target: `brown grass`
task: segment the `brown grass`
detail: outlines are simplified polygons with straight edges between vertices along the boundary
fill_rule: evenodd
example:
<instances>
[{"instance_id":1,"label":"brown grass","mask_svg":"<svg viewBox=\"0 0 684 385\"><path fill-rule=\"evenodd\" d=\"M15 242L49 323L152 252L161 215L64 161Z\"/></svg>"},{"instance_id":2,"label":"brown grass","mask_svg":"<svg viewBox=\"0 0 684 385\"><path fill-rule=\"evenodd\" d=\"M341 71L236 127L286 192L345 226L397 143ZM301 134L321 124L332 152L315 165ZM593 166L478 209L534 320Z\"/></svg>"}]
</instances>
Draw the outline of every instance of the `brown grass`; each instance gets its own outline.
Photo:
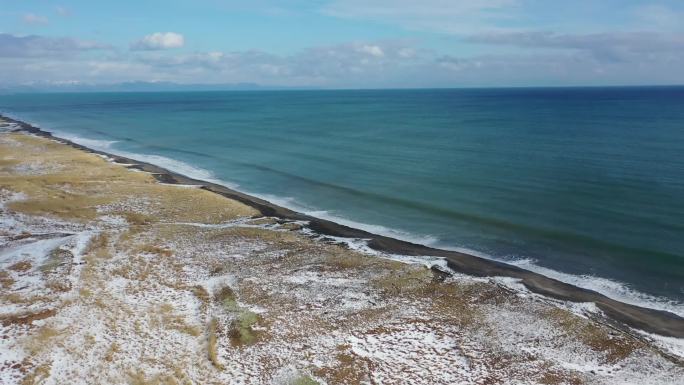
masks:
<instances>
[{"instance_id":1,"label":"brown grass","mask_svg":"<svg viewBox=\"0 0 684 385\"><path fill-rule=\"evenodd\" d=\"M12 240L20 240L32 237L32 235L31 233L26 231L22 231L21 233L13 237L12 236Z\"/></svg>"},{"instance_id":2,"label":"brown grass","mask_svg":"<svg viewBox=\"0 0 684 385\"><path fill-rule=\"evenodd\" d=\"M212 234L209 239L215 240L220 239L233 238L262 241L272 243L278 242L280 244L289 242L294 243L300 240L294 233L278 232L261 228L243 227L233 227L219 231Z\"/></svg>"},{"instance_id":3,"label":"brown grass","mask_svg":"<svg viewBox=\"0 0 684 385\"><path fill-rule=\"evenodd\" d=\"M332 268L332 270L337 270L358 269L375 262L373 258L350 251L338 246L332 246L326 254L325 260L327 268Z\"/></svg>"},{"instance_id":4,"label":"brown grass","mask_svg":"<svg viewBox=\"0 0 684 385\"><path fill-rule=\"evenodd\" d=\"M606 362L613 363L623 360L633 353L633 352L644 344L627 336L617 334L595 323L579 317L567 310L553 307L549 309L542 315L554 322L564 331L584 344L595 351L604 353Z\"/></svg>"},{"instance_id":5,"label":"brown grass","mask_svg":"<svg viewBox=\"0 0 684 385\"><path fill-rule=\"evenodd\" d=\"M67 292L71 290L72 288L72 283L67 279L56 279L54 280L50 280L46 282L45 286L49 289L55 292Z\"/></svg>"},{"instance_id":6,"label":"brown grass","mask_svg":"<svg viewBox=\"0 0 684 385\"><path fill-rule=\"evenodd\" d=\"M241 310L235 319L230 324L228 332L228 336L231 342L231 345L236 346L249 345L254 343L259 339L260 333L254 330L253 326L261 320L261 317L257 314L247 310Z\"/></svg>"},{"instance_id":7,"label":"brown grass","mask_svg":"<svg viewBox=\"0 0 684 385\"><path fill-rule=\"evenodd\" d=\"M127 381L129 385L175 385L188 384L188 381L181 378L181 382L180 383L177 377L177 374L172 375L164 374L159 374L148 377L142 370L130 371L128 373L128 381Z\"/></svg>"},{"instance_id":8,"label":"brown grass","mask_svg":"<svg viewBox=\"0 0 684 385\"><path fill-rule=\"evenodd\" d=\"M37 356L39 353L52 346L54 339L59 336L64 332L48 326L43 326L26 341L25 347L30 356Z\"/></svg>"},{"instance_id":9,"label":"brown grass","mask_svg":"<svg viewBox=\"0 0 684 385\"><path fill-rule=\"evenodd\" d=\"M210 295L204 287L200 285L197 285L190 288L190 291L200 300L201 304L201 312L205 312L208 306L211 297Z\"/></svg>"},{"instance_id":10,"label":"brown grass","mask_svg":"<svg viewBox=\"0 0 684 385\"><path fill-rule=\"evenodd\" d=\"M226 310L231 311L235 311L239 310L237 303L237 299L235 293L229 286L225 286L220 289L214 294L214 301L220 305Z\"/></svg>"},{"instance_id":11,"label":"brown grass","mask_svg":"<svg viewBox=\"0 0 684 385\"><path fill-rule=\"evenodd\" d=\"M140 253L153 254L166 257L170 257L173 253L173 251L169 249L153 245L149 245L145 244L147 245L142 245L137 248L137 252Z\"/></svg>"},{"instance_id":12,"label":"brown grass","mask_svg":"<svg viewBox=\"0 0 684 385\"><path fill-rule=\"evenodd\" d=\"M105 352L104 359L105 361L110 363L114 361L116 355L121 352L120 349L119 345L115 342L113 342L110 346L106 353Z\"/></svg>"},{"instance_id":13,"label":"brown grass","mask_svg":"<svg viewBox=\"0 0 684 385\"><path fill-rule=\"evenodd\" d=\"M145 214L132 212L120 212L116 213L123 216L130 225L137 226L150 225L153 221L152 217Z\"/></svg>"},{"instance_id":14,"label":"brown grass","mask_svg":"<svg viewBox=\"0 0 684 385\"><path fill-rule=\"evenodd\" d=\"M47 309L39 312L8 315L2 316L0 319L0 324L6 327L10 325L31 325L33 321L45 319L53 316L56 314L56 310L52 309Z\"/></svg>"},{"instance_id":15,"label":"brown grass","mask_svg":"<svg viewBox=\"0 0 684 385\"><path fill-rule=\"evenodd\" d=\"M7 289L11 288L15 281L6 270L0 270L0 285L3 289Z\"/></svg>"},{"instance_id":16,"label":"brown grass","mask_svg":"<svg viewBox=\"0 0 684 385\"><path fill-rule=\"evenodd\" d=\"M5 134L11 139L24 145L20 148L0 145L6 157L17 159L17 164L41 162L48 158L57 167L52 173L43 175L0 175L0 185L11 187L11 191L22 192L27 196L27 200L10 202L7 207L12 210L28 214L49 215L77 221L90 221L97 217L97 206L126 201L132 196L146 199L154 203L155 217L133 212L119 212L132 226L147 225L156 221L183 221L217 223L243 216L253 216L259 214L256 210L241 203L204 190L158 184L151 174L131 172L121 165L113 164L97 156L47 139L18 134ZM68 186L68 191L63 190L63 186Z\"/></svg>"},{"instance_id":17,"label":"brown grass","mask_svg":"<svg viewBox=\"0 0 684 385\"><path fill-rule=\"evenodd\" d=\"M49 252L48 257L44 263L40 265L39 269L43 274L48 275L53 275L60 272L67 273L71 270L73 255L70 251L57 248Z\"/></svg>"},{"instance_id":18,"label":"brown grass","mask_svg":"<svg viewBox=\"0 0 684 385\"><path fill-rule=\"evenodd\" d=\"M11 270L19 272L23 272L27 271L31 269L32 265L29 261L20 261L8 267L9 270Z\"/></svg>"},{"instance_id":19,"label":"brown grass","mask_svg":"<svg viewBox=\"0 0 684 385\"><path fill-rule=\"evenodd\" d=\"M101 232L91 238L88 243L85 249L84 253L88 255L93 255L99 257L103 257L108 256L107 249L109 242L109 235L105 232Z\"/></svg>"},{"instance_id":20,"label":"brown grass","mask_svg":"<svg viewBox=\"0 0 684 385\"><path fill-rule=\"evenodd\" d=\"M337 350L342 352L336 355L337 361L336 365L325 366L314 371L314 375L323 379L328 383L339 384L360 384L369 382L370 366L368 360L358 356L348 351L349 347L344 345L340 345Z\"/></svg>"},{"instance_id":21,"label":"brown grass","mask_svg":"<svg viewBox=\"0 0 684 385\"><path fill-rule=\"evenodd\" d=\"M71 194L64 194L61 196L49 197L41 199L34 199L12 202L7 205L11 210L29 214L54 216L76 220L91 220L95 218L97 213L95 206L103 201L99 200Z\"/></svg>"},{"instance_id":22,"label":"brown grass","mask_svg":"<svg viewBox=\"0 0 684 385\"><path fill-rule=\"evenodd\" d=\"M21 385L36 385L44 383L48 378L50 376L51 366L50 364L45 364L37 367L30 373L22 379Z\"/></svg>"},{"instance_id":23,"label":"brown grass","mask_svg":"<svg viewBox=\"0 0 684 385\"><path fill-rule=\"evenodd\" d=\"M585 382L580 378L575 375L565 373L551 372L545 372L538 380L540 384L549 385L580 385Z\"/></svg>"},{"instance_id":24,"label":"brown grass","mask_svg":"<svg viewBox=\"0 0 684 385\"><path fill-rule=\"evenodd\" d=\"M430 284L432 280L432 274L430 270L422 266L401 265L396 269L392 269L387 273L379 276L371 281L373 286L388 295L393 296L401 294L422 294L426 285Z\"/></svg>"},{"instance_id":25,"label":"brown grass","mask_svg":"<svg viewBox=\"0 0 684 385\"><path fill-rule=\"evenodd\" d=\"M224 370L224 366L219 362L217 348L218 343L217 338L217 332L218 322L216 318L212 318L209 323L207 329L208 357L213 366L220 370Z\"/></svg>"}]
</instances>

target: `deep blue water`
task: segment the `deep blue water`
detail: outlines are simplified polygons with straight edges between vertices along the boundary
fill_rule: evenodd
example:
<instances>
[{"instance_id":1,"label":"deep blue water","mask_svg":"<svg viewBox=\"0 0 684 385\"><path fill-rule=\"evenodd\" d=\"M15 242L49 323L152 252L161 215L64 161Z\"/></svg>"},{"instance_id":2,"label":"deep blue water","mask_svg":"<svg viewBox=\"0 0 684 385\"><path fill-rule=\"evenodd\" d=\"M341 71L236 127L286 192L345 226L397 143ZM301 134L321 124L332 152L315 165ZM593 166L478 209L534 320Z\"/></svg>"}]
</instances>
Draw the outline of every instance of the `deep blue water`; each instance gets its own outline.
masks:
<instances>
[{"instance_id":1,"label":"deep blue water","mask_svg":"<svg viewBox=\"0 0 684 385\"><path fill-rule=\"evenodd\" d=\"M375 231L439 247L470 249L493 258L506 260L617 296L646 297L630 290L674 300L679 310L684 299L684 87L580 88L531 89L325 91L129 93L75 94L28 94L0 96L0 111L69 137L110 141L115 143L86 141L93 146L108 146L108 151L129 153L195 176L218 179L245 192L258 194L294 208Z\"/></svg>"}]
</instances>

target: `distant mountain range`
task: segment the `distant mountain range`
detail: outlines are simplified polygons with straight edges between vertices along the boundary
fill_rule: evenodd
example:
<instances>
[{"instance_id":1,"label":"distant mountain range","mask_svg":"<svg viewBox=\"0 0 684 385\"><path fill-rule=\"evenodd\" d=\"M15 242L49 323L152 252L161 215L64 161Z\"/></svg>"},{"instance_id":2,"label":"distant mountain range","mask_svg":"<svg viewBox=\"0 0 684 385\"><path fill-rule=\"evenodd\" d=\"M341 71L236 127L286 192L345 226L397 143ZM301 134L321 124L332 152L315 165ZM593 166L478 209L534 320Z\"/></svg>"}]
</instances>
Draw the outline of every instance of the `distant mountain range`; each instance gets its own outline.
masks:
<instances>
[{"instance_id":1,"label":"distant mountain range","mask_svg":"<svg viewBox=\"0 0 684 385\"><path fill-rule=\"evenodd\" d=\"M0 85L0 93L38 93L43 92L47 93L52 92L149 92L172 91L226 91L233 90L237 91L264 90L291 90L314 89L309 87L266 86L253 83L213 84L183 84L171 82L122 82L124 83L104 84L72 83L38 83L6 86Z\"/></svg>"}]
</instances>

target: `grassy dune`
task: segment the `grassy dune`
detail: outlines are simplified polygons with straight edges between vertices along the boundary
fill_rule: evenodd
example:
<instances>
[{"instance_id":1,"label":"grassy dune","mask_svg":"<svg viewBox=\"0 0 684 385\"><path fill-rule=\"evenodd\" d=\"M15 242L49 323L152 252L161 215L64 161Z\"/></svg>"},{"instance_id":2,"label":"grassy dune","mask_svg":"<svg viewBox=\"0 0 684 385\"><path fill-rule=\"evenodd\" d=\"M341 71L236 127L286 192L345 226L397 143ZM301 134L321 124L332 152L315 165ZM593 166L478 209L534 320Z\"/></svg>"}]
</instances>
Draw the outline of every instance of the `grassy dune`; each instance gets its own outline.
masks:
<instances>
[{"instance_id":1,"label":"grassy dune","mask_svg":"<svg viewBox=\"0 0 684 385\"><path fill-rule=\"evenodd\" d=\"M255 209L198 188L158 184L152 176L50 140L17 133L1 133L0 146L0 384L224 384L228 383L337 384L373 383L478 384L612 384L635 383L672 384L684 377L682 362L647 339L609 327L591 305L561 303L528 293L509 279L448 276L418 264L405 263L384 255L364 254L301 232L300 225L262 217Z\"/></svg>"}]
</instances>

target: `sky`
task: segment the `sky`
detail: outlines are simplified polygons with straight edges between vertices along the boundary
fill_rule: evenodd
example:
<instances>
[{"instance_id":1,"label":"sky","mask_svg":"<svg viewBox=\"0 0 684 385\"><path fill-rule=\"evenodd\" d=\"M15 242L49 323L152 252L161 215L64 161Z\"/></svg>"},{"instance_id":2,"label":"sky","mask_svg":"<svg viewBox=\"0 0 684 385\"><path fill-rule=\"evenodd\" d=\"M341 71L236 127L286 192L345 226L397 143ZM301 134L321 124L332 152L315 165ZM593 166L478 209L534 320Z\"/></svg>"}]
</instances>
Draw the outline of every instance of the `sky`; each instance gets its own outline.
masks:
<instances>
[{"instance_id":1,"label":"sky","mask_svg":"<svg viewBox=\"0 0 684 385\"><path fill-rule=\"evenodd\" d=\"M0 0L0 86L43 84L112 84L124 82L173 82L185 84L219 84L254 83L269 86L339 88L474 87L507 86L646 85L684 84L684 0L645 1L641 0L393 0L258 0L244 1L222 0Z\"/></svg>"}]
</instances>

